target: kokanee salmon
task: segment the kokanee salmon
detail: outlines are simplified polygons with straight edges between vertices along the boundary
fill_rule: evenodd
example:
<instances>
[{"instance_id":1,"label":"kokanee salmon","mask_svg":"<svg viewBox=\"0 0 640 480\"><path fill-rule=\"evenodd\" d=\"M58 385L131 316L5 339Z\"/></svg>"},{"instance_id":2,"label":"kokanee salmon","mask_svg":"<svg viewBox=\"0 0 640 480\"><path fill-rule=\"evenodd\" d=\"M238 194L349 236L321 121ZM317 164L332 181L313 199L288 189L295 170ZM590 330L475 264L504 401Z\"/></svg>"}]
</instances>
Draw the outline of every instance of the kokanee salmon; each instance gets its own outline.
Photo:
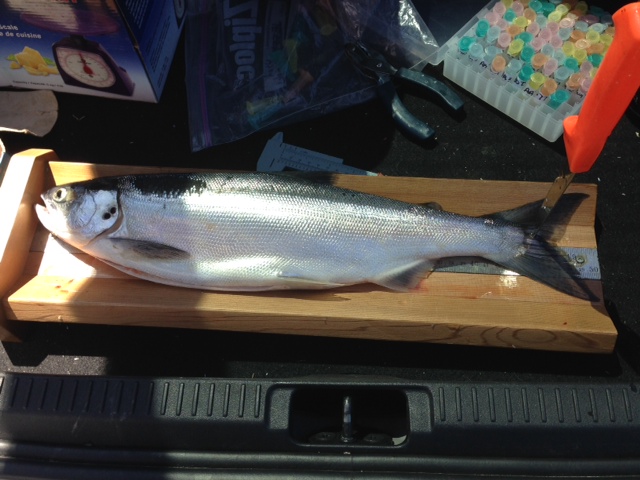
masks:
<instances>
[{"instance_id":1,"label":"kokanee salmon","mask_svg":"<svg viewBox=\"0 0 640 480\"><path fill-rule=\"evenodd\" d=\"M369 282L400 291L412 290L431 271L436 261L443 257L482 257L571 295L585 299L595 298L577 277L575 270L541 234L533 235L539 202L484 217L471 217L337 187L325 176L318 179L297 175L257 173L196 173L109 177L55 187L42 194L44 205L35 206L40 220L54 235L83 251L133 276L164 284L210 290L247 291L290 289L323 289Z\"/></svg>"}]
</instances>

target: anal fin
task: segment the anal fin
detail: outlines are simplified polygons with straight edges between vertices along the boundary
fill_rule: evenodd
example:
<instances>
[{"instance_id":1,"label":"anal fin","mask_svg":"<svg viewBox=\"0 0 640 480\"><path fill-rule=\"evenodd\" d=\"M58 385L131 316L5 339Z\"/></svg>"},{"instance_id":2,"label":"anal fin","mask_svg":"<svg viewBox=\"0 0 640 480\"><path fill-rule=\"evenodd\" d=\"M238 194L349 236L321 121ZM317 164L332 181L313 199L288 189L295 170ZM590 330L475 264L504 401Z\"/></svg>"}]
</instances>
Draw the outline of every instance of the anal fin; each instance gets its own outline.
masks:
<instances>
[{"instance_id":1,"label":"anal fin","mask_svg":"<svg viewBox=\"0 0 640 480\"><path fill-rule=\"evenodd\" d=\"M371 280L374 283L396 291L409 291L417 288L421 281L427 277L434 267L435 262L431 260L422 260L422 261L398 268L386 273L383 275Z\"/></svg>"}]
</instances>

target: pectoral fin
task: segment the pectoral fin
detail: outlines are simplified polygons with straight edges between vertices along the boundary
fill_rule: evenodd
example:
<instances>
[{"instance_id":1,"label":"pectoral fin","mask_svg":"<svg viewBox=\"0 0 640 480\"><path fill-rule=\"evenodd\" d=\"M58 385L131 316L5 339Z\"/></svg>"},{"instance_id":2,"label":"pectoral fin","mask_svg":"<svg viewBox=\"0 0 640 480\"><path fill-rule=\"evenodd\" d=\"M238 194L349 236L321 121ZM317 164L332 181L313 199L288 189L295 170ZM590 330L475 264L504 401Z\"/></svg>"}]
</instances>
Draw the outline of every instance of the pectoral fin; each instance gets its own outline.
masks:
<instances>
[{"instance_id":1,"label":"pectoral fin","mask_svg":"<svg viewBox=\"0 0 640 480\"><path fill-rule=\"evenodd\" d=\"M183 250L167 245L155 242L123 238L111 238L109 240L114 248L120 251L123 256L129 257L134 256L146 260L182 260L189 258L190 254Z\"/></svg>"},{"instance_id":2,"label":"pectoral fin","mask_svg":"<svg viewBox=\"0 0 640 480\"><path fill-rule=\"evenodd\" d=\"M373 279L372 282L390 289L398 291L409 291L417 288L421 280L428 276L434 266L434 262L430 260L425 260L418 263L414 263L410 265L401 267L390 272L385 273L383 276Z\"/></svg>"}]
</instances>

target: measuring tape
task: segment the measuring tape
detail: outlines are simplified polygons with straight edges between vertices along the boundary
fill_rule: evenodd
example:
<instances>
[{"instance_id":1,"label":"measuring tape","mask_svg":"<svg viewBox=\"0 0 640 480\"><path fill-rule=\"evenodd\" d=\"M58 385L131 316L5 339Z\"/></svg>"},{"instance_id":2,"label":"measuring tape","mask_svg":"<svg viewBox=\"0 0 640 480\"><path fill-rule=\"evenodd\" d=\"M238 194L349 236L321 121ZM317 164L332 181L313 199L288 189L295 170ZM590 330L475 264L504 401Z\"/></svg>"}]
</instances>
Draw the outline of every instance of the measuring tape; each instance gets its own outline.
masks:
<instances>
[{"instance_id":1,"label":"measuring tape","mask_svg":"<svg viewBox=\"0 0 640 480\"><path fill-rule=\"evenodd\" d=\"M484 274L503 275L518 275L518 273L508 270L493 263L489 262L477 257L453 257L441 259L435 266L434 271L458 273ZM559 248L561 253L578 272L578 278L588 280L601 280L601 275L599 263L596 249L576 247Z\"/></svg>"},{"instance_id":2,"label":"measuring tape","mask_svg":"<svg viewBox=\"0 0 640 480\"><path fill-rule=\"evenodd\" d=\"M264 172L272 172L292 170L314 172L319 171L358 175L378 176L375 173L349 166L344 164L342 159L299 147L287 144L283 142L283 135L281 131L267 142L257 164L257 171Z\"/></svg>"}]
</instances>

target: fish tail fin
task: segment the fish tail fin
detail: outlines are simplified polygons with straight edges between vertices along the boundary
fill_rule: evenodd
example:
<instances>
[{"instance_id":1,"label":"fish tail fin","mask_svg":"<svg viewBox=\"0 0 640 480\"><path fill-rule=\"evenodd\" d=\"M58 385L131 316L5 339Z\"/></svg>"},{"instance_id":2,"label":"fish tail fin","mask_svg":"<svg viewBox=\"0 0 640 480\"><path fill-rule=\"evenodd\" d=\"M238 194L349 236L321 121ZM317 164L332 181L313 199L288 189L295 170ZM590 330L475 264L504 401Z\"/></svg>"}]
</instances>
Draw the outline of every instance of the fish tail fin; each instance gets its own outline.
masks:
<instances>
[{"instance_id":1,"label":"fish tail fin","mask_svg":"<svg viewBox=\"0 0 640 480\"><path fill-rule=\"evenodd\" d=\"M515 209L490 215L489 218L500 219L520 226L525 234L522 245L517 250L517 254L510 258L490 259L504 267L540 282L562 292L578 298L595 302L600 300L580 277L578 272L564 253L550 242L565 226L569 218L586 196L582 194L567 194L562 199L563 203L558 210L552 213L553 217L541 227L538 223L538 214L542 201L530 203Z\"/></svg>"},{"instance_id":2,"label":"fish tail fin","mask_svg":"<svg viewBox=\"0 0 640 480\"><path fill-rule=\"evenodd\" d=\"M527 235L525 239L523 252L507 260L501 259L498 263L508 269L526 276L549 286L557 290L581 299L596 302L600 300L591 290L583 280L579 278L579 273L559 248L552 245L538 235L532 238Z\"/></svg>"}]
</instances>

